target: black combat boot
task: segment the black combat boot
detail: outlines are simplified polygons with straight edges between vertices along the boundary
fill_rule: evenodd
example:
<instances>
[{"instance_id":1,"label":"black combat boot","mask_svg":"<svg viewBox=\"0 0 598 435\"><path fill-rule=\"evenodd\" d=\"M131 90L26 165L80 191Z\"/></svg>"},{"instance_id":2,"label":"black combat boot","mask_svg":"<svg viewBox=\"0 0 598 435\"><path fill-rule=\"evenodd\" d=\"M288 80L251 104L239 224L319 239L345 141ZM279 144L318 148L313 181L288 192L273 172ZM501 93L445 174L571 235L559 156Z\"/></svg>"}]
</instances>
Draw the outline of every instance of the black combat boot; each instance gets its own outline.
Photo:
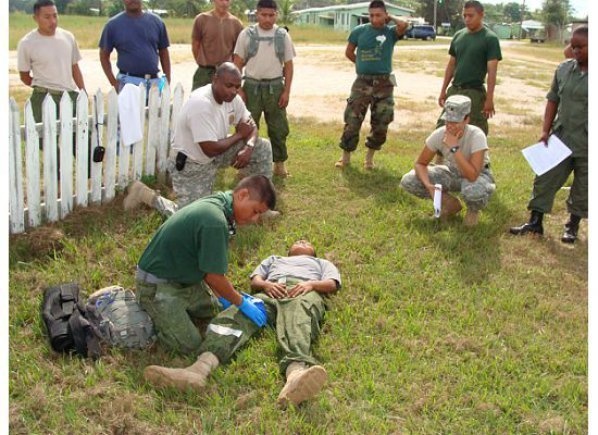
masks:
<instances>
[{"instance_id":1,"label":"black combat boot","mask_svg":"<svg viewBox=\"0 0 598 435\"><path fill-rule=\"evenodd\" d=\"M532 210L529 221L519 226L513 227L510 228L510 233L516 235L522 235L530 233L533 234L543 235L543 228L542 223L543 217L543 213L538 211Z\"/></svg>"},{"instance_id":2,"label":"black combat boot","mask_svg":"<svg viewBox=\"0 0 598 435\"><path fill-rule=\"evenodd\" d=\"M565 230L561 240L564 243L573 243L576 241L581 217L573 214L571 214L568 222L564 225Z\"/></svg>"}]
</instances>

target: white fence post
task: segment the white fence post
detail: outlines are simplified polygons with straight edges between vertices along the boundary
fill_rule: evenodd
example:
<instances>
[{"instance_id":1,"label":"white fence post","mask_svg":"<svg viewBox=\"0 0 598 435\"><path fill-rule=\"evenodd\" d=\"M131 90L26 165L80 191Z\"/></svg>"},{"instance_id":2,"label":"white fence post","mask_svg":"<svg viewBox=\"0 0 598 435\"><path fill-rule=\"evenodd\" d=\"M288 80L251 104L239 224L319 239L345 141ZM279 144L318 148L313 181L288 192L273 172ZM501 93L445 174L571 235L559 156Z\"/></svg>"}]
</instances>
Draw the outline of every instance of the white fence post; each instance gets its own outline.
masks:
<instances>
[{"instance_id":1,"label":"white fence post","mask_svg":"<svg viewBox=\"0 0 598 435\"><path fill-rule=\"evenodd\" d=\"M168 83L166 83L162 91L160 100L159 123L159 139L157 143L157 166L158 180L163 183L166 178L166 174L170 133L170 87Z\"/></svg>"},{"instance_id":2,"label":"white fence post","mask_svg":"<svg viewBox=\"0 0 598 435\"><path fill-rule=\"evenodd\" d=\"M43 135L43 148L44 196L46 219L50 222L54 222L59 219L58 210L58 198L57 179L58 173L57 150L56 106L51 95L47 94L42 104L42 118L44 126Z\"/></svg>"},{"instance_id":3,"label":"white fence post","mask_svg":"<svg viewBox=\"0 0 598 435\"><path fill-rule=\"evenodd\" d=\"M116 150L118 130L118 97L114 88L112 88L108 95L108 99L107 106L108 108L105 120L107 131L106 149L104 159L104 183L106 196L105 198L107 202L114 198L115 194L116 168Z\"/></svg>"},{"instance_id":4,"label":"white fence post","mask_svg":"<svg viewBox=\"0 0 598 435\"><path fill-rule=\"evenodd\" d=\"M143 174L143 159L145 146L144 145L144 137L141 140L131 145L133 152L132 174L133 180L140 179ZM141 131L144 132L143 136L145 137L145 118L146 94L147 92L145 87L142 83L140 86L140 99L139 103L140 111L140 121ZM124 184L123 188L127 186ZM127 185L128 183L128 177L127 179Z\"/></svg>"},{"instance_id":5,"label":"white fence post","mask_svg":"<svg viewBox=\"0 0 598 435\"><path fill-rule=\"evenodd\" d=\"M24 213L24 205L23 184L22 161L20 124L20 115L18 106L14 98L10 98L10 118L9 141L9 174L10 204L9 208L10 216L10 233L20 233L25 230Z\"/></svg>"},{"instance_id":6,"label":"white fence post","mask_svg":"<svg viewBox=\"0 0 598 435\"><path fill-rule=\"evenodd\" d=\"M100 116L103 112L103 96L99 87L91 102L92 111L91 112L91 121L89 125L91 133L91 141L86 147L89 151L86 150L89 160L91 184L91 196L90 201L95 204L100 203L102 198L102 171L103 161L95 162L93 159L94 151L96 147L101 146L102 138L100 120Z\"/></svg>"},{"instance_id":7,"label":"white fence post","mask_svg":"<svg viewBox=\"0 0 598 435\"><path fill-rule=\"evenodd\" d=\"M35 227L41 224L42 219L40 193L41 184L40 181L40 152L39 137L36 126L30 101L28 100L25 104L24 118L25 122L26 152L26 175L28 219L29 226Z\"/></svg>"},{"instance_id":8,"label":"white fence post","mask_svg":"<svg viewBox=\"0 0 598 435\"><path fill-rule=\"evenodd\" d=\"M73 158L72 154L73 146L73 128L72 124L73 114L73 103L68 93L64 92L60 101L60 157L59 161L60 173L60 218L63 219L73 210Z\"/></svg>"},{"instance_id":9,"label":"white fence post","mask_svg":"<svg viewBox=\"0 0 598 435\"><path fill-rule=\"evenodd\" d=\"M77 109L76 150L76 205L81 206L87 206L89 201L88 174L88 163L89 159L88 150L88 126L89 122L88 115L88 100L85 92L80 92L76 104Z\"/></svg>"},{"instance_id":10,"label":"white fence post","mask_svg":"<svg viewBox=\"0 0 598 435\"><path fill-rule=\"evenodd\" d=\"M159 89L154 85L150 90L149 96L148 113L147 145L145 163L145 175L154 175L156 170L156 161L158 142L160 139L160 135L159 131L160 125L159 120L160 102Z\"/></svg>"}]
</instances>

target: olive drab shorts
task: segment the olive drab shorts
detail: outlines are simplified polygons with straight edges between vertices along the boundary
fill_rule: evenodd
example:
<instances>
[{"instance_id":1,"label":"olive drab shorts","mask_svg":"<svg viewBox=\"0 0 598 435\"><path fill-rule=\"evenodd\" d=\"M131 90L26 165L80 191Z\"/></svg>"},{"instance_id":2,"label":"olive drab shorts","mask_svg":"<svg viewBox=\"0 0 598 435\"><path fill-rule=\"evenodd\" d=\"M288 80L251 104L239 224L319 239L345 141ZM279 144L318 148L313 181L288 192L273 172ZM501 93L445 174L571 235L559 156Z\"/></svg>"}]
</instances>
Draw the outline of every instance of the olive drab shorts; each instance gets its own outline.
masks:
<instances>
[{"instance_id":1,"label":"olive drab shorts","mask_svg":"<svg viewBox=\"0 0 598 435\"><path fill-rule=\"evenodd\" d=\"M377 76L369 75L358 75L352 86L351 91L344 114L344 128L339 145L341 149L350 152L355 150L359 141L359 133L368 108L370 108L371 116L370 122L371 130L366 140L366 147L375 150L380 150L387 138L388 126L394 119L394 101L393 92L396 81L393 74Z\"/></svg>"},{"instance_id":2,"label":"olive drab shorts","mask_svg":"<svg viewBox=\"0 0 598 435\"><path fill-rule=\"evenodd\" d=\"M194 319L211 319L220 311L221 307L217 300L212 294L207 285L203 282L191 285L186 285L170 282L154 284L138 280L136 282L136 295L139 303L152 319L159 342L170 350L186 354L197 355L202 341L198 328L193 322Z\"/></svg>"},{"instance_id":3,"label":"olive drab shorts","mask_svg":"<svg viewBox=\"0 0 598 435\"><path fill-rule=\"evenodd\" d=\"M287 366L292 362L303 362L311 366L319 363L312 355L312 347L321 330L320 326L326 309L323 297L316 292L312 291L299 297L279 299L271 298L263 293L259 293L253 296L264 301L267 313L269 326L275 329L278 345L282 354L279 364L281 372L284 376ZM209 325L206 334L205 339L200 348L200 353L209 351L215 354L221 363L229 361L235 352L250 340L252 336L259 332L260 328L238 310L236 306L232 305L213 319ZM287 284L292 281L287 277Z\"/></svg>"}]
</instances>

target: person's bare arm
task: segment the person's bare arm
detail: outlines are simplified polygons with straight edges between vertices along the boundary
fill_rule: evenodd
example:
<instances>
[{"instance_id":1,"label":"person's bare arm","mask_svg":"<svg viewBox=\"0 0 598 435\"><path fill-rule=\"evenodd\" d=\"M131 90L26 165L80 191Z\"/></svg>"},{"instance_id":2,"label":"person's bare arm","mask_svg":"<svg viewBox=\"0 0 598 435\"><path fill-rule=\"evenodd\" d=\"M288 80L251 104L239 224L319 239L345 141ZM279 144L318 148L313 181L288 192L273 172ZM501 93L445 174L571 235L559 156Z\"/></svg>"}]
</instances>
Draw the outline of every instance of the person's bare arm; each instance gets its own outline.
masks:
<instances>
[{"instance_id":1,"label":"person's bare arm","mask_svg":"<svg viewBox=\"0 0 598 435\"><path fill-rule=\"evenodd\" d=\"M495 113L494 103L493 101L497 75L498 59L494 59L487 62L487 94L483 109L483 112L486 118L491 118Z\"/></svg>"},{"instance_id":2,"label":"person's bare arm","mask_svg":"<svg viewBox=\"0 0 598 435\"><path fill-rule=\"evenodd\" d=\"M19 74L21 82L28 86L31 86L32 84L32 78L30 74L30 71L20 71Z\"/></svg>"},{"instance_id":3,"label":"person's bare arm","mask_svg":"<svg viewBox=\"0 0 598 435\"><path fill-rule=\"evenodd\" d=\"M345 52L345 56L352 62L355 63L356 61L356 50L357 46L356 45L349 42L347 45Z\"/></svg>"},{"instance_id":4,"label":"person's bare arm","mask_svg":"<svg viewBox=\"0 0 598 435\"><path fill-rule=\"evenodd\" d=\"M425 145L417 159L414 166L415 173L418 178L422 183L429 193L431 198L435 197L434 196L434 192L435 188L429 179L428 166L436 154L436 152L431 150Z\"/></svg>"},{"instance_id":5,"label":"person's bare arm","mask_svg":"<svg viewBox=\"0 0 598 435\"><path fill-rule=\"evenodd\" d=\"M338 288L338 283L333 279L307 281L296 284L292 288L287 289L286 284L269 281L260 275L255 275L251 281L251 286L252 290L261 290L269 296L275 298L296 297L311 291L315 291L322 294L335 292Z\"/></svg>"},{"instance_id":6,"label":"person's bare arm","mask_svg":"<svg viewBox=\"0 0 598 435\"><path fill-rule=\"evenodd\" d=\"M171 66L169 52L168 48L162 48L164 49L159 49L159 56L163 74L166 76L168 83L171 83Z\"/></svg>"},{"instance_id":7,"label":"person's bare arm","mask_svg":"<svg viewBox=\"0 0 598 435\"><path fill-rule=\"evenodd\" d=\"M218 297L222 297L237 306L241 305L243 301L241 294L235 290L232 284L225 275L213 274L214 273L209 273L205 275L204 280L206 283L213 291Z\"/></svg>"},{"instance_id":8,"label":"person's bare arm","mask_svg":"<svg viewBox=\"0 0 598 435\"><path fill-rule=\"evenodd\" d=\"M288 60L290 61L285 62L283 67L284 87L283 92L282 92L277 105L281 108L287 108L290 98L290 93L293 77L294 71L293 60Z\"/></svg>"},{"instance_id":9,"label":"person's bare arm","mask_svg":"<svg viewBox=\"0 0 598 435\"><path fill-rule=\"evenodd\" d=\"M447 97L446 95L446 91L454 75L455 70L456 66L456 59L454 56L450 56L449 60L446 67L443 81L438 101L439 106L443 108Z\"/></svg>"},{"instance_id":10,"label":"person's bare arm","mask_svg":"<svg viewBox=\"0 0 598 435\"><path fill-rule=\"evenodd\" d=\"M79 67L78 64L73 64L72 67L72 76L75 83L80 90L85 90L85 86L83 76Z\"/></svg>"},{"instance_id":11,"label":"person's bare arm","mask_svg":"<svg viewBox=\"0 0 598 435\"><path fill-rule=\"evenodd\" d=\"M112 86L118 91L119 89L118 82L112 71L112 66L110 60L110 52L100 48L99 53L100 62L105 75Z\"/></svg>"},{"instance_id":12,"label":"person's bare arm","mask_svg":"<svg viewBox=\"0 0 598 435\"><path fill-rule=\"evenodd\" d=\"M554 101L548 100L547 101L544 114L542 132L540 140L546 144L551 133L552 127L553 122L556 116L558 109L558 103Z\"/></svg>"},{"instance_id":13,"label":"person's bare arm","mask_svg":"<svg viewBox=\"0 0 598 435\"><path fill-rule=\"evenodd\" d=\"M395 31L398 36L400 36L404 35L405 31L407 30L408 24L408 23L395 16L393 16L389 14L388 16L389 20L391 20L395 23L396 27Z\"/></svg>"}]
</instances>

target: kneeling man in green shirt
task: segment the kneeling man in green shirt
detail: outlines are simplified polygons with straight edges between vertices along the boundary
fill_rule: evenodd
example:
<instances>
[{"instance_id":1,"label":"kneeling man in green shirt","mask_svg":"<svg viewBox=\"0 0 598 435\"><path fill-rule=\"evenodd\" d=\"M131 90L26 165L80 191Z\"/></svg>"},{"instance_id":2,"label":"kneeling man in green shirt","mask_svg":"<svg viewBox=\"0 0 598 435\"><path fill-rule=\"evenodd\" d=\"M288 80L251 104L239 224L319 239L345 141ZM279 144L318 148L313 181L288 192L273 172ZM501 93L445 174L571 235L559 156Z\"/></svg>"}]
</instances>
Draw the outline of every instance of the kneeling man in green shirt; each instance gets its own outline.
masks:
<instances>
[{"instance_id":1,"label":"kneeling man in green shirt","mask_svg":"<svg viewBox=\"0 0 598 435\"><path fill-rule=\"evenodd\" d=\"M272 182L266 176L256 175L242 179L233 191L221 192L200 199L179 210L162 224L146 248L137 265L136 280L137 295L139 302L152 318L160 342L169 349L188 354L197 353L201 343L201 336L192 319L211 319L223 306L236 305L240 311L259 327L263 327L267 322L266 312L263 302L248 295L237 292L225 275L228 268L228 242L231 235L235 234L236 226L255 223L261 214L275 207L276 195Z\"/></svg>"}]
</instances>

